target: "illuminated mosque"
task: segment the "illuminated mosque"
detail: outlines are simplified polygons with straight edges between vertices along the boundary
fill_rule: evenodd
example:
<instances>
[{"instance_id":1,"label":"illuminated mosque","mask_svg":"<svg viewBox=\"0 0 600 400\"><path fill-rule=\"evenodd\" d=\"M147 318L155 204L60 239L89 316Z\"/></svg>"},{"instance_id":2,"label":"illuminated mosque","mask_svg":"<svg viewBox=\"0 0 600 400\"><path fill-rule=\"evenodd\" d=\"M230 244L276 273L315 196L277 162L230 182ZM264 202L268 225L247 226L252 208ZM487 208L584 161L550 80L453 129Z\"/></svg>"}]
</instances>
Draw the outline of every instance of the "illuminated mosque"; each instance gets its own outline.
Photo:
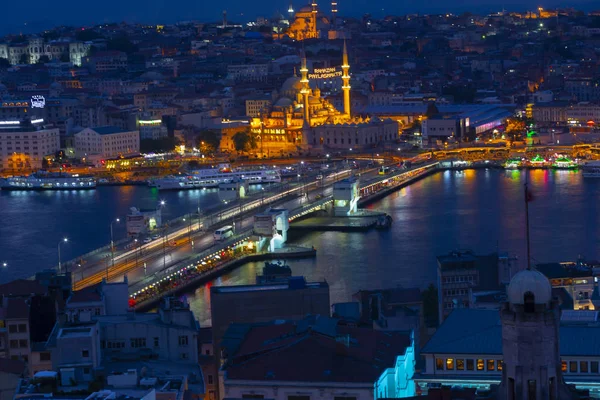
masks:
<instances>
[{"instance_id":1,"label":"illuminated mosque","mask_svg":"<svg viewBox=\"0 0 600 400\"><path fill-rule=\"evenodd\" d=\"M334 148L345 149L356 147L372 146L385 141L396 140L398 133L398 123L390 120L383 121L377 118L364 118L351 115L349 63L346 44L344 41L341 71L336 68L330 68L319 71L315 70L310 75L307 66L306 54L302 55L300 78L295 74L284 82L280 90L272 93L273 105L268 109L262 111L259 116L251 120L251 132L256 135L260 150L264 154L271 154L292 152L302 149L315 149ZM321 96L320 89L310 87L310 78L319 79L328 74L341 74L343 99L343 111L336 109L331 102Z\"/></svg>"}]
</instances>

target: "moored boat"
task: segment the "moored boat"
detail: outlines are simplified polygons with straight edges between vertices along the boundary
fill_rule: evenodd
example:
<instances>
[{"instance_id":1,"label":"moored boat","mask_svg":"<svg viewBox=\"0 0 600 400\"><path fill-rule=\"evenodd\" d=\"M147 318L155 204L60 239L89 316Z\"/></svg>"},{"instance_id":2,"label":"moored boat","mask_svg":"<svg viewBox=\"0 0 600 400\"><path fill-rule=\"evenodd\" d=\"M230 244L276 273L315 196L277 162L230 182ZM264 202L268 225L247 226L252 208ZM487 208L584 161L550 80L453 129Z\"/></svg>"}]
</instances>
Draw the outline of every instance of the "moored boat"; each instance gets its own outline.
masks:
<instances>
[{"instance_id":1,"label":"moored boat","mask_svg":"<svg viewBox=\"0 0 600 400\"><path fill-rule=\"evenodd\" d=\"M87 176L72 175L63 173L49 173L41 171L27 176L18 176L0 179L0 189L5 190L83 190L96 189L96 181L93 177Z\"/></svg>"}]
</instances>

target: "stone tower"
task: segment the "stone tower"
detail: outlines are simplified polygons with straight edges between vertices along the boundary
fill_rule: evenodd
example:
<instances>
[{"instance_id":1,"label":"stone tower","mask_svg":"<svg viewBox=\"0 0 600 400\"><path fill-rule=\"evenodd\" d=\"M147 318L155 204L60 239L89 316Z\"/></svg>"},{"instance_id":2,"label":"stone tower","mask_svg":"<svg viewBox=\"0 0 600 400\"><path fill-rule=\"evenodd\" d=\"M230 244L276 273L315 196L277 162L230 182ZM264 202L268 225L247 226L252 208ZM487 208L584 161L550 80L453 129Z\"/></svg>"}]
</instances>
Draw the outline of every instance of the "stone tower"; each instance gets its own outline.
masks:
<instances>
[{"instance_id":1,"label":"stone tower","mask_svg":"<svg viewBox=\"0 0 600 400\"><path fill-rule=\"evenodd\" d=\"M350 67L348 61L348 56L347 51L346 42L344 39L343 52L343 60L341 68L343 73L342 77L342 81L343 85L342 88L343 92L344 112L349 118L351 116L350 95L350 88L351 90L350 81L349 69Z\"/></svg>"},{"instance_id":2,"label":"stone tower","mask_svg":"<svg viewBox=\"0 0 600 400\"><path fill-rule=\"evenodd\" d=\"M537 270L528 269L518 272L512 279L507 290L508 301L500 311L502 327L503 369L498 399L507 400L562 400L577 399L564 382L561 372L561 364L559 350L559 335L560 313L557 302L552 299L551 286L547 278Z\"/></svg>"}]
</instances>

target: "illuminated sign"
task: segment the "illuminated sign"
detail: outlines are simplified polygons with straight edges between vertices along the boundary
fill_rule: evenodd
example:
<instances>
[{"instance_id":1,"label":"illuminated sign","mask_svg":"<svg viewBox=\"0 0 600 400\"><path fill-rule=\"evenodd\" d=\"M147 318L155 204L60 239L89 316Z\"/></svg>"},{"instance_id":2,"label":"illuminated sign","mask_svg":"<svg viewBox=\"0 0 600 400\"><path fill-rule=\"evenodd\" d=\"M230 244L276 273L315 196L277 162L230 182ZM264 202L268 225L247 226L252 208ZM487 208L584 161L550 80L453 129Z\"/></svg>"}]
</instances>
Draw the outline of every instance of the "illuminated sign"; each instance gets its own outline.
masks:
<instances>
[{"instance_id":1,"label":"illuminated sign","mask_svg":"<svg viewBox=\"0 0 600 400\"><path fill-rule=\"evenodd\" d=\"M329 79L338 77L342 77L343 73L342 71L337 69L337 67L330 67L328 68L315 68L311 74L308 74L308 78L311 79Z\"/></svg>"},{"instance_id":2,"label":"illuminated sign","mask_svg":"<svg viewBox=\"0 0 600 400\"><path fill-rule=\"evenodd\" d=\"M35 95L31 97L31 107L34 108L44 108L46 103L44 96L39 95Z\"/></svg>"}]
</instances>

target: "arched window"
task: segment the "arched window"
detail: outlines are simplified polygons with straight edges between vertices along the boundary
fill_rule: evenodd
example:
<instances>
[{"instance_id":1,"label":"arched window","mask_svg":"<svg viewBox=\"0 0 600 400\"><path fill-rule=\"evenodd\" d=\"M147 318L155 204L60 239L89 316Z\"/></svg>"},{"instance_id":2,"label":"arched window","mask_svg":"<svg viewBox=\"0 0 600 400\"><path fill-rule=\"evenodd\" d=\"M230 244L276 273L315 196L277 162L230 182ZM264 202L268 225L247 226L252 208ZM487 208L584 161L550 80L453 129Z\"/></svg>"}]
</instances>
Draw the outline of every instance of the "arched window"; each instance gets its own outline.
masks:
<instances>
[{"instance_id":1,"label":"arched window","mask_svg":"<svg viewBox=\"0 0 600 400\"><path fill-rule=\"evenodd\" d=\"M535 311L535 297L533 293L529 291L524 293L524 311L530 313L536 312Z\"/></svg>"}]
</instances>

